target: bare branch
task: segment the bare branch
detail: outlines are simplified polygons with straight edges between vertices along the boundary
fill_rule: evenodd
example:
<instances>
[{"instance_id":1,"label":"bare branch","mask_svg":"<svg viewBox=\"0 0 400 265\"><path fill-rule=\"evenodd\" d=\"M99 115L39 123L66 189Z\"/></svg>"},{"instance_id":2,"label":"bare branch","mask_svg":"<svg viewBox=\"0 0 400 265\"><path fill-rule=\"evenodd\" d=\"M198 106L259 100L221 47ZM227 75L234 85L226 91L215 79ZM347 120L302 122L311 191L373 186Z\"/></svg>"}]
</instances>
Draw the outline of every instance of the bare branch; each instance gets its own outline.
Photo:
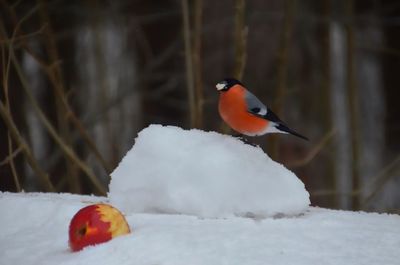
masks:
<instances>
[{"instance_id":1,"label":"bare branch","mask_svg":"<svg viewBox=\"0 0 400 265\"><path fill-rule=\"evenodd\" d=\"M1 45L2 58L3 72L3 85L5 101L5 105L8 112L9 113L11 113L10 109L9 92L8 80L9 76L11 61L11 57L8 53L7 60L7 62L5 62L6 53L4 45ZM13 145L12 140L10 134L10 132L7 132L8 149L9 153L8 157L5 159L10 165L11 171L17 191L19 192L21 191L21 187L19 177L15 166L14 159L14 153L19 153L13 151ZM5 37L6 39L6 31L2 21L1 22L1 35Z\"/></svg>"},{"instance_id":2,"label":"bare branch","mask_svg":"<svg viewBox=\"0 0 400 265\"><path fill-rule=\"evenodd\" d=\"M13 38L5 38L0 40L0 45L7 45L11 44L15 45L16 42L21 41L27 41L25 40L36 36L42 34L44 30L47 25L43 25L39 30L27 34L19 35L21 36L16 36Z\"/></svg>"},{"instance_id":3,"label":"bare branch","mask_svg":"<svg viewBox=\"0 0 400 265\"><path fill-rule=\"evenodd\" d=\"M395 176L397 176L395 174L391 175L389 174L400 162L400 155L393 160L393 161L383 168L376 178L373 178L371 182L375 183L374 187L376 188L371 192L371 194L367 196L361 204L361 209L365 209L372 201L378 193L382 190L384 186L389 180ZM369 187L372 183L368 185L365 186Z\"/></svg>"},{"instance_id":4,"label":"bare branch","mask_svg":"<svg viewBox=\"0 0 400 265\"><path fill-rule=\"evenodd\" d=\"M195 126L196 113L195 92L194 84L193 67L193 63L191 43L191 36L190 32L191 30L189 9L188 0L181 0L182 9L183 23L183 37L185 49L185 57L186 73L187 89L189 105L190 113L190 121L191 127Z\"/></svg>"},{"instance_id":5,"label":"bare branch","mask_svg":"<svg viewBox=\"0 0 400 265\"><path fill-rule=\"evenodd\" d=\"M248 29L245 24L245 10L246 12L245 0L236 0L235 7L235 29L234 33L235 53L235 65L234 74L235 78L241 80L243 77L247 56L246 50Z\"/></svg>"},{"instance_id":6,"label":"bare branch","mask_svg":"<svg viewBox=\"0 0 400 265\"><path fill-rule=\"evenodd\" d=\"M345 4L345 11L349 21L346 24L347 58L347 77L348 99L350 123L350 132L352 140L352 174L353 190L359 190L361 186L360 169L359 170L360 162L360 150L359 113L358 90L356 80L356 66L354 50L355 48L355 35L353 21L353 16L354 0L348 0ZM360 197L353 197L353 209L358 209L360 206Z\"/></svg>"},{"instance_id":7,"label":"bare branch","mask_svg":"<svg viewBox=\"0 0 400 265\"><path fill-rule=\"evenodd\" d=\"M57 80L57 72L60 73L61 72L60 68L61 62L58 58L58 56L54 46L54 41L50 40L49 39L48 43L53 43L50 48L52 56L52 62L49 64L39 56L31 49L27 43L25 38L22 38L21 43L25 51L29 53L47 75L52 85L55 89L56 94L60 100L61 104L65 109L65 117L62 118L68 118L77 129L84 141L88 144L89 148L93 153L103 167L107 174L111 172L111 168L108 163L103 157L100 153L98 149L80 120L72 109L64 93L64 88L59 87L63 85ZM14 10L9 10L10 14L14 19L16 24L21 24L21 20L20 22L15 21L17 20ZM51 29L45 21L45 25L39 31L47 31ZM17 25L14 31L13 38L20 38L15 36L17 31ZM42 5L38 4L35 8L35 10L39 9ZM46 13L43 15L46 21Z\"/></svg>"},{"instance_id":8,"label":"bare branch","mask_svg":"<svg viewBox=\"0 0 400 265\"><path fill-rule=\"evenodd\" d=\"M102 195L106 194L105 190L103 186L99 181L92 171L75 153L64 141L57 133L54 128L48 120L38 104L37 100L34 97L28 85L27 81L22 72L21 66L19 64L11 47L10 48L11 59L15 68L20 79L22 85L27 95L30 102L38 116L49 133L67 157L76 163L77 166L88 176L89 180L93 183L96 188Z\"/></svg>"},{"instance_id":9,"label":"bare branch","mask_svg":"<svg viewBox=\"0 0 400 265\"><path fill-rule=\"evenodd\" d=\"M277 82L274 109L278 115L281 115L284 103L284 99L287 94L287 76L289 65L289 48L291 44L291 39L292 35L294 15L295 13L296 0L284 0L284 18L282 31L280 37L280 43L277 58ZM277 158L279 154L279 138L275 136L271 137L270 147L272 156L273 157Z\"/></svg>"},{"instance_id":10,"label":"bare branch","mask_svg":"<svg viewBox=\"0 0 400 265\"><path fill-rule=\"evenodd\" d=\"M4 160L0 162L0 166L3 166L7 164L11 163L12 159L13 160L20 152L21 154L22 148L21 146L16 149L12 150L12 151Z\"/></svg>"},{"instance_id":11,"label":"bare branch","mask_svg":"<svg viewBox=\"0 0 400 265\"><path fill-rule=\"evenodd\" d=\"M63 74L60 63L55 63L53 67L49 67L49 77L53 85L52 88L57 96L55 98L55 103L58 132L60 136L68 146L72 146L71 134L68 120L65 118L67 110L68 111L64 104L61 104L62 98L66 98ZM41 4L39 12L40 18L42 23L48 25L45 29L43 36L44 38L44 45L49 58L50 62L56 62L60 61L56 42L47 9L47 3L43 0L36 0ZM69 159L64 162L66 170L63 176L67 178L69 186L69 190L74 193L80 193L80 181L76 165Z\"/></svg>"},{"instance_id":12,"label":"bare branch","mask_svg":"<svg viewBox=\"0 0 400 265\"><path fill-rule=\"evenodd\" d=\"M8 157L10 158L9 162L11 170L14 180L16 187L17 192L20 192L21 190L21 185L19 179L18 173L14 162L14 157L9 155ZM12 154L13 152L13 145L10 133L8 131L7 135L8 139L8 145L9 153Z\"/></svg>"},{"instance_id":13,"label":"bare branch","mask_svg":"<svg viewBox=\"0 0 400 265\"><path fill-rule=\"evenodd\" d=\"M349 196L358 196L360 192L361 191L343 192L339 192L335 190L319 190L315 191L311 191L310 193L310 196L315 197L332 196L342 195Z\"/></svg>"},{"instance_id":14,"label":"bare branch","mask_svg":"<svg viewBox=\"0 0 400 265\"><path fill-rule=\"evenodd\" d=\"M21 147L26 158L31 167L35 173L39 178L42 184L46 191L54 191L54 187L50 181L48 174L43 171L39 165L34 157L30 148L25 142L23 137L22 137L12 119L11 115L8 111L6 106L0 100L0 113L12 137L17 144Z\"/></svg>"},{"instance_id":15,"label":"bare branch","mask_svg":"<svg viewBox=\"0 0 400 265\"><path fill-rule=\"evenodd\" d=\"M289 162L288 165L290 167L299 167L304 166L311 162L321 151L329 142L335 134L337 129L333 128L327 133L325 135L309 152L303 159L297 161Z\"/></svg>"},{"instance_id":16,"label":"bare branch","mask_svg":"<svg viewBox=\"0 0 400 265\"><path fill-rule=\"evenodd\" d=\"M203 119L203 88L202 69L201 50L202 44L201 46L202 40L202 32L203 0L195 0L194 5L194 26L193 33L194 37L193 40L193 48L192 52L194 77L195 99L196 108L195 121L195 125L198 129L202 127Z\"/></svg>"}]
</instances>

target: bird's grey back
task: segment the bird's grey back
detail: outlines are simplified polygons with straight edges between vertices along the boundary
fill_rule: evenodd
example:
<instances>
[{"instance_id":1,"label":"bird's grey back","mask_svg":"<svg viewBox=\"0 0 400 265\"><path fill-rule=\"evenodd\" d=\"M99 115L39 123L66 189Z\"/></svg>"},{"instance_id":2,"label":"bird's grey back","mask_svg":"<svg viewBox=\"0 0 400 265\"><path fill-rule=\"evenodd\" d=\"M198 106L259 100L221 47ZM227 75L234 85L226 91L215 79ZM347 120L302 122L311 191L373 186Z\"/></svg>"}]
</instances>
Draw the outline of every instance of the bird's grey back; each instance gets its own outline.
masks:
<instances>
[{"instance_id":1,"label":"bird's grey back","mask_svg":"<svg viewBox=\"0 0 400 265\"><path fill-rule=\"evenodd\" d=\"M252 113L256 115L263 116L267 114L267 107L254 95L250 92L246 90L245 99L247 104L247 108L248 112Z\"/></svg>"}]
</instances>

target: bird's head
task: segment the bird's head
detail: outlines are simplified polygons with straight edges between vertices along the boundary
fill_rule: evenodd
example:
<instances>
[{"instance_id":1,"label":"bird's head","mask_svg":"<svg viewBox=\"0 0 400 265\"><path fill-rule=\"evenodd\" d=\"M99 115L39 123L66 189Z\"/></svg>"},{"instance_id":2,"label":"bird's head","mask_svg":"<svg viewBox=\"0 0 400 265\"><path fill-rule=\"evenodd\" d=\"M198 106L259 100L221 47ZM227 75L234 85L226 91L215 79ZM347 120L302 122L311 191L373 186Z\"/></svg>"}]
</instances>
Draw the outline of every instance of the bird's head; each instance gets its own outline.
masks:
<instances>
[{"instance_id":1,"label":"bird's head","mask_svg":"<svg viewBox=\"0 0 400 265\"><path fill-rule=\"evenodd\" d=\"M222 81L216 84L216 87L218 91L226 91L228 90L235 85L240 84L238 85L242 85L239 81L233 78L227 78Z\"/></svg>"}]
</instances>

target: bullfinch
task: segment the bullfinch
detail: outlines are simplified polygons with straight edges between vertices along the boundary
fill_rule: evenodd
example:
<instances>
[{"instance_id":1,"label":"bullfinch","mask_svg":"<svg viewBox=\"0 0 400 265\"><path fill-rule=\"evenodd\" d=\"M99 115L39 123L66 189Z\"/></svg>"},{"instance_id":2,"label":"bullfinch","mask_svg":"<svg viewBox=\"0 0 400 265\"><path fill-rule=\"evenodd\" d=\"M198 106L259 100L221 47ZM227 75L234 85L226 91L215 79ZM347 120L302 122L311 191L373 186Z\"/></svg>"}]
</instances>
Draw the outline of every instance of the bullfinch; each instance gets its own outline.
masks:
<instances>
[{"instance_id":1,"label":"bullfinch","mask_svg":"<svg viewBox=\"0 0 400 265\"><path fill-rule=\"evenodd\" d=\"M243 84L237 80L232 78L227 78L217 84L216 87L220 93L219 100L219 112L223 120L233 129L241 134L249 136L259 136L268 133L281 133L292 134L305 140L309 139L291 129L283 122L265 105L255 96L245 88Z\"/></svg>"}]
</instances>

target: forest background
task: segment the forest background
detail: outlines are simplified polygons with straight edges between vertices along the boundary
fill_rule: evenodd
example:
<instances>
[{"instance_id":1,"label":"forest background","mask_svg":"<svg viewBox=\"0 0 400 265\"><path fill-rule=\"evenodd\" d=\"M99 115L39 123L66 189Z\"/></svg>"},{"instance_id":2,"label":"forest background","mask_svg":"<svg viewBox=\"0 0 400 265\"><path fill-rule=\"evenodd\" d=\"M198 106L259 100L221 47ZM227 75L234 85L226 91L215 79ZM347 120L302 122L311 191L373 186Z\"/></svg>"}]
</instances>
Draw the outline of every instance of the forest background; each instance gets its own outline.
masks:
<instances>
[{"instance_id":1,"label":"forest background","mask_svg":"<svg viewBox=\"0 0 400 265\"><path fill-rule=\"evenodd\" d=\"M226 77L236 77L294 129L310 138L309 142L285 135L269 135L254 139L272 158L288 167L305 183L313 205L333 208L400 213L400 105L397 101L400 97L400 1L322 0L232 0L208 1L200 0L70 1L62 0L14 1L0 0L1 87L0 92L0 191L47 191L105 195L112 171L133 144L138 131L152 123L232 133L222 122L217 110L218 95L214 85Z\"/></svg>"}]
</instances>

